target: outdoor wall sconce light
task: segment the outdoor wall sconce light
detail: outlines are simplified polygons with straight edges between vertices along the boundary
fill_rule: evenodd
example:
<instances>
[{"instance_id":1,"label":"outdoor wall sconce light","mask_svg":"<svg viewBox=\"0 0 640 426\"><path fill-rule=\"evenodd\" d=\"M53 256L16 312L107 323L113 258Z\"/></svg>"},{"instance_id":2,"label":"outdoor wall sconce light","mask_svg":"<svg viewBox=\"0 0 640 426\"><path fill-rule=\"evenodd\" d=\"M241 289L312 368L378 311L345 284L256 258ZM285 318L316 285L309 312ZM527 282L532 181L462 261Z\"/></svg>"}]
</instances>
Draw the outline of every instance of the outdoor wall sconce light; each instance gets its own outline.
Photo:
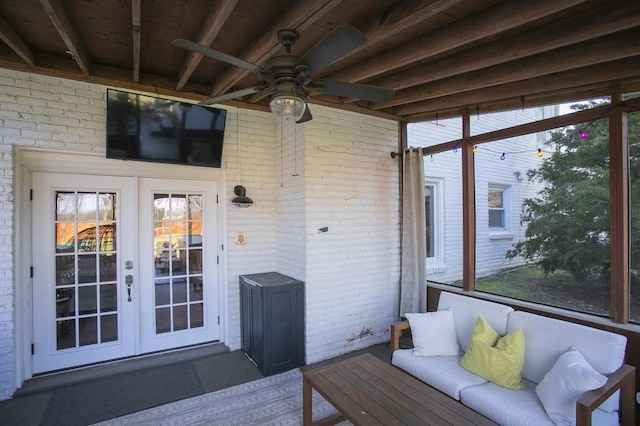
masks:
<instances>
[{"instance_id":1,"label":"outdoor wall sconce light","mask_svg":"<svg viewBox=\"0 0 640 426\"><path fill-rule=\"evenodd\" d=\"M240 185L236 185L234 188L234 194L237 196L232 199L233 205L237 207L247 208L253 204L253 200L246 196L246 189Z\"/></svg>"}]
</instances>

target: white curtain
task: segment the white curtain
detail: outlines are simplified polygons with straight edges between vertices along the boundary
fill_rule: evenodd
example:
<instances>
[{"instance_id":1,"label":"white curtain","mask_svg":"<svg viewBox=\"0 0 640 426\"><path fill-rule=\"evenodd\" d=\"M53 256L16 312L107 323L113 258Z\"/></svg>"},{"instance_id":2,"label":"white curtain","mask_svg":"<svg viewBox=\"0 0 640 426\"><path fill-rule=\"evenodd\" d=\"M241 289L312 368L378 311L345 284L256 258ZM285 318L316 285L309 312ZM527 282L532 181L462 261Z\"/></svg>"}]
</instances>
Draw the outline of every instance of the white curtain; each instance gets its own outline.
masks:
<instances>
[{"instance_id":1,"label":"white curtain","mask_svg":"<svg viewBox=\"0 0 640 426\"><path fill-rule=\"evenodd\" d=\"M426 312L427 303L426 286L426 234L424 180L424 161L422 149L410 149L405 150L402 156L403 168L402 231L402 260L400 298L400 316L404 316L405 313Z\"/></svg>"}]
</instances>

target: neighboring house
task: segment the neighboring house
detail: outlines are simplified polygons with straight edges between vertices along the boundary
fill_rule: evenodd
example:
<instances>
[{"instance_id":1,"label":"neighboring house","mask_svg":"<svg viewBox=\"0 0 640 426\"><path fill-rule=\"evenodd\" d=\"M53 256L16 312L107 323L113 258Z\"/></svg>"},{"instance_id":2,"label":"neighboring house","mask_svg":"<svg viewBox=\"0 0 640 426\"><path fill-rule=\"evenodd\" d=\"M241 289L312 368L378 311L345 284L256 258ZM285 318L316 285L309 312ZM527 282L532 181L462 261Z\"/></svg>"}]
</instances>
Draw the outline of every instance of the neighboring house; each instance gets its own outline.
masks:
<instances>
[{"instance_id":1,"label":"neighboring house","mask_svg":"<svg viewBox=\"0 0 640 426\"><path fill-rule=\"evenodd\" d=\"M106 105L107 86L0 69L0 204L1 208L0 237L2 256L0 271L0 399L8 398L32 374L95 361L218 340L233 350L240 348L239 275L276 271L306 282L306 362L310 363L388 340L388 325L397 319L400 252L398 163L388 154L397 149L398 122L312 105L314 120L301 126L276 122L271 113L228 107L221 169L105 159ZM64 320L72 308L62 291L56 301L55 246L55 195L77 193L103 193L116 200L118 226L121 232L118 265L121 275L132 275L131 302L124 284L119 287L119 295L96 308L83 303L74 320ZM155 313L174 319L184 314L184 305L153 306L153 291L161 291L165 283L156 280L152 201L168 194L203 196L203 279L205 286L204 327L196 321L193 330L179 326L155 335L159 323ZM231 205L234 185L242 184L255 203L247 209ZM113 297L113 284L83 287L81 298ZM236 244L238 233L245 235L245 244ZM86 337L98 334L101 340L97 343ZM54 301L65 308L54 313ZM57 332L66 337L56 341Z\"/></svg>"},{"instance_id":2,"label":"neighboring house","mask_svg":"<svg viewBox=\"0 0 640 426\"><path fill-rule=\"evenodd\" d=\"M548 156L549 147L544 144L550 139L549 132L532 134L479 145L475 154L476 214L476 277L485 277L523 264L522 259L505 259L505 253L517 242L525 239L526 225L519 224L523 199L534 197L541 188L540 183L530 183L527 178L527 170L539 167L545 157L538 157L538 150ZM461 148L425 156L425 203L427 227L427 279L434 282L461 285L463 256L462 237L462 217ZM471 134L479 134L527 123L557 115L557 107L546 107L509 111L478 116L471 119ZM417 123L408 125L408 146L426 147L449 141L459 140L462 136L461 118Z\"/></svg>"}]
</instances>

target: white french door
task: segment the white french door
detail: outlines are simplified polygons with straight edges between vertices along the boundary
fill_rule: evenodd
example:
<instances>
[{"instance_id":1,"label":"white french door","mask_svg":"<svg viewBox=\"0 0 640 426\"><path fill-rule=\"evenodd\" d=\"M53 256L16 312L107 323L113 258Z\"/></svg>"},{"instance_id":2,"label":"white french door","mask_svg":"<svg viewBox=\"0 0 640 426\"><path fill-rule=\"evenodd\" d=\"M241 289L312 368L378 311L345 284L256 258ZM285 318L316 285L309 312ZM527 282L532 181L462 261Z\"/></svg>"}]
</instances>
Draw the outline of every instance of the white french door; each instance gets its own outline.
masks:
<instances>
[{"instance_id":1,"label":"white french door","mask_svg":"<svg viewBox=\"0 0 640 426\"><path fill-rule=\"evenodd\" d=\"M140 259L141 304L140 308L141 344L143 352L149 352L196 344L219 339L217 288L216 182L156 179L140 179L139 217L140 231L139 249Z\"/></svg>"},{"instance_id":2,"label":"white french door","mask_svg":"<svg viewBox=\"0 0 640 426\"><path fill-rule=\"evenodd\" d=\"M136 255L134 234L136 219L134 210L122 207L136 203L136 182L134 178L85 176L45 173L33 173L33 282L34 351L33 363L35 373L54 370L132 355L135 350L135 304L128 299L124 275L130 275L136 280L136 269L124 270L125 261L133 261Z\"/></svg>"},{"instance_id":3,"label":"white french door","mask_svg":"<svg viewBox=\"0 0 640 426\"><path fill-rule=\"evenodd\" d=\"M218 340L216 187L214 182L42 173L33 173L32 227L33 231L33 373L39 373L183 346Z\"/></svg>"}]
</instances>

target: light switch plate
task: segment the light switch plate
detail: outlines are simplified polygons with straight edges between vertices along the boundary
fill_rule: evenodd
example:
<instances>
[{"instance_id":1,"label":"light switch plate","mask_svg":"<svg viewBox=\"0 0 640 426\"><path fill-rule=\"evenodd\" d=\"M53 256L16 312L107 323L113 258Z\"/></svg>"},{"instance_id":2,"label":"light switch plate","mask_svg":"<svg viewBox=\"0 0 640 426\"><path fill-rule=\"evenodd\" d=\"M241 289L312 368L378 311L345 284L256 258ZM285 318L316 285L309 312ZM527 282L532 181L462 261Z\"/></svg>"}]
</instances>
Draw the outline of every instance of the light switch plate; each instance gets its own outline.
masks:
<instances>
[{"instance_id":1,"label":"light switch plate","mask_svg":"<svg viewBox=\"0 0 640 426\"><path fill-rule=\"evenodd\" d=\"M236 244L239 245L245 245L246 241L244 232L238 232L236 236Z\"/></svg>"}]
</instances>

